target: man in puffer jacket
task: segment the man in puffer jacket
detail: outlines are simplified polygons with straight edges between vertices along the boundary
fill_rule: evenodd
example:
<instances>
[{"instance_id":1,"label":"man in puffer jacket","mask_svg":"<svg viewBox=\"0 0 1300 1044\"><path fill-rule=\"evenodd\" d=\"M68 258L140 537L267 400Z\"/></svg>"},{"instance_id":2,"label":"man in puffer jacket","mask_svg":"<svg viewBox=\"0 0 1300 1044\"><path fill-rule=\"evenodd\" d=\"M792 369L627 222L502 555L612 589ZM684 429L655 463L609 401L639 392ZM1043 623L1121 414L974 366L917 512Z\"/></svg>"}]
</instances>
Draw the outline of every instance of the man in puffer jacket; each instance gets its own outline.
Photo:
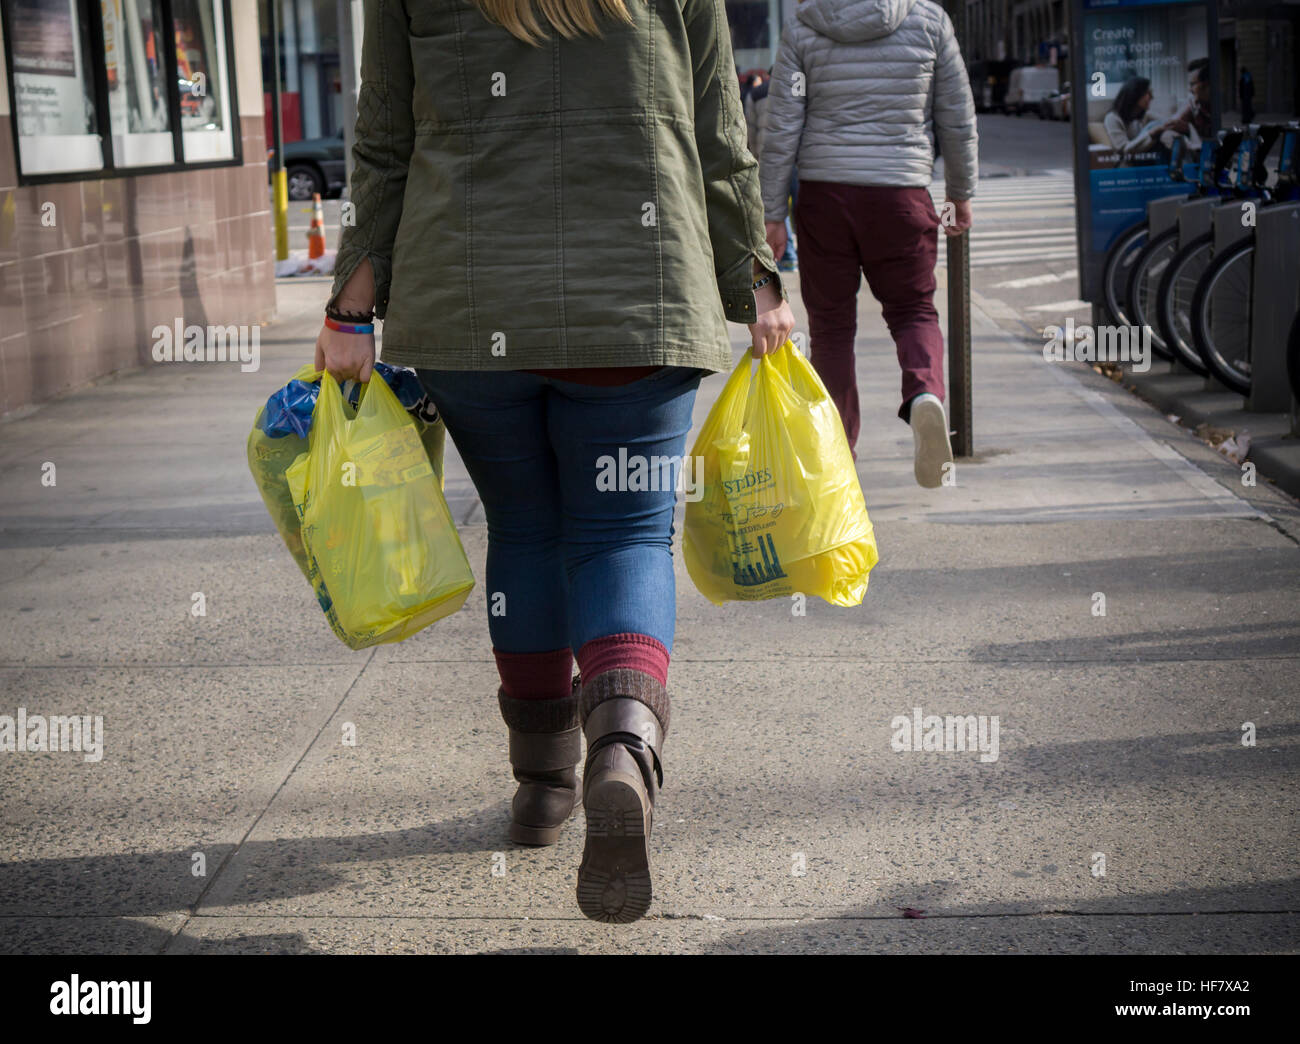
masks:
<instances>
[{"instance_id":1,"label":"man in puffer jacket","mask_svg":"<svg viewBox=\"0 0 1300 1044\"><path fill-rule=\"evenodd\" d=\"M971 226L970 202L977 179L977 133L973 98L950 18L933 0L803 0L785 25L762 118L760 173L768 243L778 257L785 250L787 193L792 167L798 164L800 188L794 216L800 254L802 295L809 314L813 362L839 409L851 446L859 433L859 409L854 360L857 293L862 273L882 307L903 370L901 418L912 425L915 442L915 476L922 486L937 487L952 456L944 410L943 340L933 302L938 227L955 236ZM945 161L946 199L943 218L936 214L928 192L934 161L930 132L933 127Z\"/></svg>"}]
</instances>

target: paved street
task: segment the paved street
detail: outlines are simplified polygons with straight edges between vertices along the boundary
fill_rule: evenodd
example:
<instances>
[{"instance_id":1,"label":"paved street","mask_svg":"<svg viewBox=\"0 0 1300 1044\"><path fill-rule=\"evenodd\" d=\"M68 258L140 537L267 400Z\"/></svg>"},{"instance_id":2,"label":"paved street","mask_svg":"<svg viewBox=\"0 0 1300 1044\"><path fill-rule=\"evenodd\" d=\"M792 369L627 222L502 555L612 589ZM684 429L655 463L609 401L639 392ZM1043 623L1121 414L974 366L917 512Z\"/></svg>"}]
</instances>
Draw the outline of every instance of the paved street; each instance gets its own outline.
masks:
<instances>
[{"instance_id":1,"label":"paved street","mask_svg":"<svg viewBox=\"0 0 1300 1044\"><path fill-rule=\"evenodd\" d=\"M1043 120L1032 114L1017 116L987 113L977 116L980 141L979 156L982 177L993 178L1061 172L1071 170L1071 126L1068 122Z\"/></svg>"},{"instance_id":2,"label":"paved street","mask_svg":"<svg viewBox=\"0 0 1300 1044\"><path fill-rule=\"evenodd\" d=\"M1044 325L1063 326L1068 316L1077 322L1090 322L1090 306L1078 300L1075 207L1069 123L1041 120L1032 115L1018 117L988 114L979 116L981 181L973 203L974 222L971 247L972 287L989 312L1014 334L1038 338ZM942 164L940 160L931 192L937 209L943 202ZM941 264L945 262L946 242L941 241Z\"/></svg>"},{"instance_id":3,"label":"paved street","mask_svg":"<svg viewBox=\"0 0 1300 1044\"><path fill-rule=\"evenodd\" d=\"M992 178L982 181L974 201L970 264L973 289L990 313L1013 324L1020 332L1037 337L1044 325L1062 326L1071 315L1077 323L1090 321L1090 305L1078 299L1078 272L1073 179L1069 173ZM942 184L931 186L936 209L942 206ZM947 265L947 237L940 245L940 265Z\"/></svg>"},{"instance_id":4,"label":"paved street","mask_svg":"<svg viewBox=\"0 0 1300 1044\"><path fill-rule=\"evenodd\" d=\"M186 363L141 370L67 396L0 428L0 713L103 715L104 757L90 764L74 753L0 752L0 950L11 952L1295 952L1300 949L1296 780L1300 765L1296 674L1300 643L1300 511L1268 486L1243 487L1235 466L1087 367L1049 364L988 300L1019 310L1072 297L1072 283L1012 284L1073 268L1061 175L1044 171L982 182L976 214L975 458L957 463L955 486L925 491L913 482L910 431L896 419L899 372L877 306L863 290L857 342L863 418L859 473L882 554L863 605L842 610L811 600L804 618L780 602L714 607L695 591L678 561L678 635L669 682L675 703L654 837L655 902L647 919L626 927L583 920L572 894L583 834L580 812L554 848L515 848L505 838L511 782L480 586L462 611L401 644L353 653L336 641L272 526L246 468L243 443L259 404L309 358L327 280L281 280L278 320L263 330L261 370ZM898 724L915 713L997 718L997 754L895 749ZM449 445L447 493L475 574L482 579L486 536L473 488ZM700 389L697 426L724 383L714 375ZM796 277L789 280L800 329L807 329ZM746 330L731 327L737 359Z\"/></svg>"}]
</instances>

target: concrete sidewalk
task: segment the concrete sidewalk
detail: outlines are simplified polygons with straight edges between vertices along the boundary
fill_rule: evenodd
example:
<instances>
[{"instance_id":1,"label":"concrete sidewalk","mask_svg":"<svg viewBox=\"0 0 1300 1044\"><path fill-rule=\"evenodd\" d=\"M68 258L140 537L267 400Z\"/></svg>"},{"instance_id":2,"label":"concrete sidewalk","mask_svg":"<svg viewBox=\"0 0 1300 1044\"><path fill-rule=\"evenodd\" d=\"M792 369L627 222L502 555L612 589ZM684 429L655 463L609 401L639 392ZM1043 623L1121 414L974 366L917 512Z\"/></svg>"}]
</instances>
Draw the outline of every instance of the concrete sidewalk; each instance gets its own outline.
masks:
<instances>
[{"instance_id":1,"label":"concrete sidewalk","mask_svg":"<svg viewBox=\"0 0 1300 1044\"><path fill-rule=\"evenodd\" d=\"M1270 488L1243 489L1233 466L1121 389L1081 367L1054 367L976 310L976 459L957 465L957 486L928 492L912 481L910 431L896 419L898 370L875 303L863 292L859 347L863 408L860 475L883 555L863 606L842 611L813 600L800 618L783 602L712 607L679 569L679 628L670 683L676 701L654 838L656 899L649 918L626 928L584 921L573 898L582 818L550 849L515 848L504 837L511 782L480 587L463 611L402 644L352 653L334 638L271 525L246 469L243 444L259 403L309 357L327 285L319 281L280 284L280 320L264 330L261 371L217 364L161 366L104 382L0 427L0 713L104 715L104 756L0 752L0 950L12 952L841 951L900 952L1294 952L1300 948L1295 820L1299 745L1300 520L1294 503ZM923 713L998 716L999 755L891 750L892 719ZM447 490L473 567L481 580L486 537L472 487L452 453ZM697 423L724 382L716 375L702 386ZM194 593L204 593L207 616L190 615ZM47 461L57 466L57 486L40 482ZM1242 746L1245 722L1257 729L1257 745Z\"/></svg>"}]
</instances>

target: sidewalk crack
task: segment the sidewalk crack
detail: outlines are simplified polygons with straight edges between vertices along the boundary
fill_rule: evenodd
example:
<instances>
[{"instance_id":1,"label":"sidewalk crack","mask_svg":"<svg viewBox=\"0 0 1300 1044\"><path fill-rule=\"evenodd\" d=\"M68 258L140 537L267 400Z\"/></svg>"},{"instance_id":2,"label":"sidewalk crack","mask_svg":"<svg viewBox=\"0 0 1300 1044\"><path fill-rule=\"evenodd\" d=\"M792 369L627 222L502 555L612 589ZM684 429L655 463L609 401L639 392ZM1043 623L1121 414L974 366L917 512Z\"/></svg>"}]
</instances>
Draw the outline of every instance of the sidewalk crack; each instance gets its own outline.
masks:
<instances>
[{"instance_id":1,"label":"sidewalk crack","mask_svg":"<svg viewBox=\"0 0 1300 1044\"><path fill-rule=\"evenodd\" d=\"M377 649L372 647L368 656L332 711L324 717L318 730L311 738L298 758L268 800L263 808L254 818L240 839L225 856L196 899L186 910L182 922L169 937L158 952L164 955L197 915L205 899L269 810L320 738L328 726L335 718L374 659Z\"/></svg>"}]
</instances>

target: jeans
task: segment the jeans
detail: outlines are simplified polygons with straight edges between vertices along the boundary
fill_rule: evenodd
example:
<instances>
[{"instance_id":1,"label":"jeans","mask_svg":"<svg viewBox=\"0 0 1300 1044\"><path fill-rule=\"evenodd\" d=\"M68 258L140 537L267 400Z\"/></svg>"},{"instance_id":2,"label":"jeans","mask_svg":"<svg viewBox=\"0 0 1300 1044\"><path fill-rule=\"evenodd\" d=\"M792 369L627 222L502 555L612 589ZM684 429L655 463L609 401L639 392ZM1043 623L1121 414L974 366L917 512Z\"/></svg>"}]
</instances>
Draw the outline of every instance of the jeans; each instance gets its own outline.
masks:
<instances>
[{"instance_id":1,"label":"jeans","mask_svg":"<svg viewBox=\"0 0 1300 1044\"><path fill-rule=\"evenodd\" d=\"M855 359L858 290L864 274L895 342L902 374L900 418L908 420L911 399L927 391L944 400L943 339L933 301L939 220L926 188L861 186L803 180L794 215L799 236L802 294L809 316L812 362L839 410L851 446L855 446L860 425Z\"/></svg>"},{"instance_id":2,"label":"jeans","mask_svg":"<svg viewBox=\"0 0 1300 1044\"><path fill-rule=\"evenodd\" d=\"M797 267L798 259L794 244L794 229L792 221L792 214L788 212L785 220L786 240L785 249L782 256L777 259L779 263L788 265L792 268ZM796 165L792 172L789 191L790 207L791 212L797 204L798 198L798 170Z\"/></svg>"},{"instance_id":3,"label":"jeans","mask_svg":"<svg viewBox=\"0 0 1300 1044\"><path fill-rule=\"evenodd\" d=\"M622 386L594 387L516 371L416 371L437 407L479 493L488 526L486 585L490 635L496 651L527 654L569 648L575 652L592 639L629 632L650 635L671 651L675 625L675 585L671 549L676 488L697 389L705 370L667 366L646 377ZM649 469L649 483L637 480L636 457L674 458L665 467Z\"/></svg>"}]
</instances>

